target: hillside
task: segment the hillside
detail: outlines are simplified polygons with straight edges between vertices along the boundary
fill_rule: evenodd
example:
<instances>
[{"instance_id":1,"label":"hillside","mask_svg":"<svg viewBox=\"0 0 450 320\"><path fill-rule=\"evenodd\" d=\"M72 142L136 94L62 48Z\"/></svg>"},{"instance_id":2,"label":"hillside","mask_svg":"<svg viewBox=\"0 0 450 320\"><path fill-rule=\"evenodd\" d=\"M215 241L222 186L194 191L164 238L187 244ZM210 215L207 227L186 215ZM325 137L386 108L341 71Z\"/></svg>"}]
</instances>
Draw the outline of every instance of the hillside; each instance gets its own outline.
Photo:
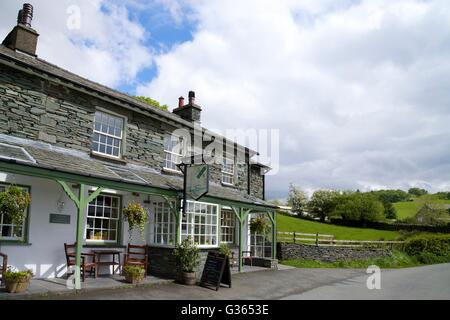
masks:
<instances>
[{"instance_id":1,"label":"hillside","mask_svg":"<svg viewBox=\"0 0 450 320\"><path fill-rule=\"evenodd\" d=\"M398 220L403 220L403 219L415 216L418 211L424 203L426 201L435 204L445 204L450 205L450 200L444 200L438 199L433 196L422 196L424 197L414 198L413 201L393 203L393 204L397 212L397 216Z\"/></svg>"},{"instance_id":2,"label":"hillside","mask_svg":"<svg viewBox=\"0 0 450 320\"><path fill-rule=\"evenodd\" d=\"M356 228L339 226L296 218L278 214L277 218L278 230L280 232L290 232L315 233L333 235L339 240L378 240L382 239L387 240L394 240L401 235L397 232L362 228Z\"/></svg>"}]
</instances>

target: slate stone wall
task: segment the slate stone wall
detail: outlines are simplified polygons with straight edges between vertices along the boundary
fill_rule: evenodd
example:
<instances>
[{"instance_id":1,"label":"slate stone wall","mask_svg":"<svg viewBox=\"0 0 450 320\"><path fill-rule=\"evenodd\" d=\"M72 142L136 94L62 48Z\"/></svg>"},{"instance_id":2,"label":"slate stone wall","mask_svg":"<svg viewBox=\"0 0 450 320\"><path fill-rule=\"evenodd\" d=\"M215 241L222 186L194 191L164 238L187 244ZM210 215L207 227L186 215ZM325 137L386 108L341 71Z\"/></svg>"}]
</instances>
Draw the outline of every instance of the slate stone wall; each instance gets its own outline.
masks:
<instances>
[{"instance_id":1,"label":"slate stone wall","mask_svg":"<svg viewBox=\"0 0 450 320\"><path fill-rule=\"evenodd\" d=\"M261 171L259 167L252 166L251 168L250 175L250 187L251 195L255 196L255 197L263 199L264 197L264 179L262 175L261 176Z\"/></svg>"},{"instance_id":2,"label":"slate stone wall","mask_svg":"<svg viewBox=\"0 0 450 320\"><path fill-rule=\"evenodd\" d=\"M123 160L128 162L152 167L158 170L162 169L164 161L164 134L173 130L174 128L160 121L113 105L96 98L70 89L61 85L57 85L45 80L22 73L0 64L0 133L33 140L41 141L62 147L74 149L90 154L92 145L91 138L93 134L94 118L96 108L100 108L113 112L126 118L125 138L123 142L124 151ZM232 188L248 193L248 165L239 163L236 167L236 184ZM212 165L211 170L211 181L220 184L222 178L221 165ZM259 189L252 193L257 196L261 194L259 190L261 182L258 176L253 173L251 185Z\"/></svg>"},{"instance_id":3,"label":"slate stone wall","mask_svg":"<svg viewBox=\"0 0 450 320\"><path fill-rule=\"evenodd\" d=\"M172 279L177 279L178 275L174 256L173 255L173 248L155 247L149 246L149 274L154 276ZM201 261L196 271L196 275L199 280L202 274L207 257L209 251L217 251L217 249L201 249L200 252Z\"/></svg>"},{"instance_id":4,"label":"slate stone wall","mask_svg":"<svg viewBox=\"0 0 450 320\"><path fill-rule=\"evenodd\" d=\"M350 248L328 247L319 247L310 245L287 243L278 243L277 248L278 260L291 260L295 259L308 260L313 260L325 262L333 262L355 260L363 260L371 258L386 257L391 255L391 251L386 249L366 248Z\"/></svg>"}]
</instances>

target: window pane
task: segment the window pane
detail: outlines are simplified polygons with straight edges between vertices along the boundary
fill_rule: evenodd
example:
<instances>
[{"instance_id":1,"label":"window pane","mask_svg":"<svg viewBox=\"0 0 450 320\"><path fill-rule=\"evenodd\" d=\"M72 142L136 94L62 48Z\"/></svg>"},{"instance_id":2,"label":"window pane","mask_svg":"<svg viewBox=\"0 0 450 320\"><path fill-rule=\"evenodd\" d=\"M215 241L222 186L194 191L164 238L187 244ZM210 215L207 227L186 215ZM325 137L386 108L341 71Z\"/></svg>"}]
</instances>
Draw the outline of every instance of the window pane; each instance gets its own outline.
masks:
<instances>
[{"instance_id":1,"label":"window pane","mask_svg":"<svg viewBox=\"0 0 450 320\"><path fill-rule=\"evenodd\" d=\"M86 222L86 239L89 240L116 241L118 229L119 207L120 198L115 196L107 195L100 195L90 203L88 209L88 218ZM117 207L111 207L116 203Z\"/></svg>"},{"instance_id":2,"label":"window pane","mask_svg":"<svg viewBox=\"0 0 450 320\"><path fill-rule=\"evenodd\" d=\"M120 149L121 140L122 136L123 124L123 120L119 117L114 116L105 114L97 111L95 119L93 139L93 145L92 147L94 151L108 155L119 156L119 152L116 148Z\"/></svg>"}]
</instances>

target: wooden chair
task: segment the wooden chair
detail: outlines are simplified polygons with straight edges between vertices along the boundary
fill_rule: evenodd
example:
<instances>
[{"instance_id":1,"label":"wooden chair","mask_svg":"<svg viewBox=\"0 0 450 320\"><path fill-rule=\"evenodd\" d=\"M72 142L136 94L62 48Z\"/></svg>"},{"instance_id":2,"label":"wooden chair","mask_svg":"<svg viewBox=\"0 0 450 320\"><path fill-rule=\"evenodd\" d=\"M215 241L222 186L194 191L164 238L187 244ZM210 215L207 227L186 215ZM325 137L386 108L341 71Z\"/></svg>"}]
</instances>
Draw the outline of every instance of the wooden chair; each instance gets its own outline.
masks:
<instances>
[{"instance_id":1,"label":"wooden chair","mask_svg":"<svg viewBox=\"0 0 450 320\"><path fill-rule=\"evenodd\" d=\"M149 265L148 260L148 246L146 245L134 245L128 244L127 253L124 254L124 266L130 265L131 266L143 266L145 269L145 276L147 276L148 266Z\"/></svg>"},{"instance_id":2,"label":"wooden chair","mask_svg":"<svg viewBox=\"0 0 450 320\"><path fill-rule=\"evenodd\" d=\"M0 257L2 258L2 264L0 264L0 275L2 276L0 282L0 286L3 285L4 285L3 273L6 272L7 269L8 257L6 254L0 253Z\"/></svg>"},{"instance_id":3,"label":"wooden chair","mask_svg":"<svg viewBox=\"0 0 450 320\"><path fill-rule=\"evenodd\" d=\"M86 272L89 271L90 275L94 274L94 277L96 277L96 272L97 267L96 258L95 254L91 253L81 253L81 265L80 265L82 277L82 281L85 282ZM67 268L68 269L72 266L76 266L76 244L70 244L64 243L65 252L66 256ZM87 258L91 257L92 261L88 263Z\"/></svg>"}]
</instances>

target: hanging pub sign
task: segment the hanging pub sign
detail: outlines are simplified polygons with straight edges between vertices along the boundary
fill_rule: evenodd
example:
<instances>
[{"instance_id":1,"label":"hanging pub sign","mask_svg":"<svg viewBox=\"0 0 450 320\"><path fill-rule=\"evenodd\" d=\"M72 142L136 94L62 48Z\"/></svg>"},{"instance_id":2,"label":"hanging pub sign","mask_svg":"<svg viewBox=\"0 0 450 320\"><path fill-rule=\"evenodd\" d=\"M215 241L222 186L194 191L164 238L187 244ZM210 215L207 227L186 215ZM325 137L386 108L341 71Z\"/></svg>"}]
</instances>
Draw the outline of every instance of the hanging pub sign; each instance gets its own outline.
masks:
<instances>
[{"instance_id":1,"label":"hanging pub sign","mask_svg":"<svg viewBox=\"0 0 450 320\"><path fill-rule=\"evenodd\" d=\"M200 199L200 198L208 193L209 189L209 168L207 164L203 164L201 165L188 165L186 168L185 178L186 180L186 188L185 192L187 197L196 201Z\"/></svg>"},{"instance_id":2,"label":"hanging pub sign","mask_svg":"<svg viewBox=\"0 0 450 320\"><path fill-rule=\"evenodd\" d=\"M178 165L184 176L183 205L182 204L183 216L186 216L187 204L187 200L189 199L197 201L209 192L209 167L204 161L203 156L194 156L185 158L182 159L182 163ZM204 164L197 164L200 158L201 157L201 161Z\"/></svg>"}]
</instances>

